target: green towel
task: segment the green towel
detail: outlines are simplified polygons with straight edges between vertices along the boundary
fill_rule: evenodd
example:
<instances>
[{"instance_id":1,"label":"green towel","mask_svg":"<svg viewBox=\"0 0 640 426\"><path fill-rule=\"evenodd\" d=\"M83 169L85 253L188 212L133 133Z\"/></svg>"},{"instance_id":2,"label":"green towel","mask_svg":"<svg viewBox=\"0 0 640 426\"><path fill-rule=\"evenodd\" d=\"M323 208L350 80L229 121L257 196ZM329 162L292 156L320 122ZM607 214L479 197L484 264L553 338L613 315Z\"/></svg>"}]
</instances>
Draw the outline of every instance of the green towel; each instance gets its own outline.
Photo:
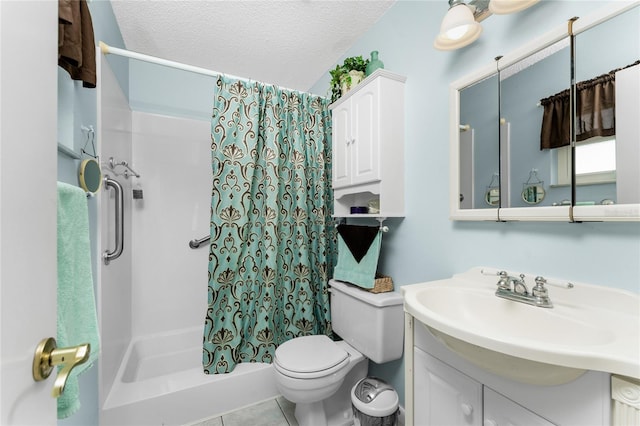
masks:
<instances>
[{"instance_id":1,"label":"green towel","mask_svg":"<svg viewBox=\"0 0 640 426\"><path fill-rule=\"evenodd\" d=\"M382 233L378 232L365 256L358 263L355 259L341 235L338 235L338 260L334 272L333 278L337 280L351 283L367 289L375 288L375 278L380 250Z\"/></svg>"},{"instance_id":2,"label":"green towel","mask_svg":"<svg viewBox=\"0 0 640 426\"><path fill-rule=\"evenodd\" d=\"M57 346L61 348L90 343L90 355L87 361L73 369L68 379L63 393L58 399L58 418L65 418L73 414L80 408L78 375L89 368L98 357L99 349L99 336L91 264L91 248L90 243L87 198L86 193L78 187L64 183L58 182L57 235L57 253L58 275L57 304L58 308L57 321Z\"/></svg>"}]
</instances>

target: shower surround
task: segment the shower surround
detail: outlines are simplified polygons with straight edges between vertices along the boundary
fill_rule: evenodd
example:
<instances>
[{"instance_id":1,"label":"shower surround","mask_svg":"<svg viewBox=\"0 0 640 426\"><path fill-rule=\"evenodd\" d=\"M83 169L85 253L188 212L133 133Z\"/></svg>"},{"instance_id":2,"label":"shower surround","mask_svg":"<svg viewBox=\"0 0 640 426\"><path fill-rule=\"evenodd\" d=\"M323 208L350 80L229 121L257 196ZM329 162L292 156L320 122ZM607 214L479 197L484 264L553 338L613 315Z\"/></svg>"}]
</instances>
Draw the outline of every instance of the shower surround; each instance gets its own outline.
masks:
<instances>
[{"instance_id":1,"label":"shower surround","mask_svg":"<svg viewBox=\"0 0 640 426\"><path fill-rule=\"evenodd\" d=\"M205 375L202 370L202 333L207 304L207 273L208 251L206 244L195 250L188 247L189 240L207 235L209 231L211 188L210 122L132 111L107 61L100 55L101 78L98 95L98 128L103 172L121 183L124 189L124 251L122 256L108 265L100 264L98 282L98 307L103 351L99 363L100 423L106 425L183 424L224 413L277 395L270 364L244 364L231 374ZM111 192L103 189L99 194L100 228L97 240L99 253L114 245L114 201ZM128 161L141 176L127 178L109 169L108 163L111 156L117 161ZM144 199L132 199L132 189L143 189Z\"/></svg>"}]
</instances>

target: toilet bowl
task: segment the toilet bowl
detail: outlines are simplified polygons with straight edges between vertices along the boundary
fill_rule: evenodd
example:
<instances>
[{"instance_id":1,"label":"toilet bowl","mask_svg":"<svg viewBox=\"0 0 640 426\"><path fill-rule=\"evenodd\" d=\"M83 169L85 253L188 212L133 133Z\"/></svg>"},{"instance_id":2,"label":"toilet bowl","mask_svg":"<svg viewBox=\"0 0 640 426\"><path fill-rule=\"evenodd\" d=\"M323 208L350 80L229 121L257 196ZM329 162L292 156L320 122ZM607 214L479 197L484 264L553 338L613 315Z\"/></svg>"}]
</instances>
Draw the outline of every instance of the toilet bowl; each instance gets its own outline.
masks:
<instances>
[{"instance_id":1,"label":"toilet bowl","mask_svg":"<svg viewBox=\"0 0 640 426\"><path fill-rule=\"evenodd\" d=\"M295 416L300 426L344 426L353 424L353 414L351 406L351 388L368 374L368 361L382 363L401 358L403 346L404 316L402 305L402 296L394 292L375 294L349 284L330 280L332 330L344 340L336 342L323 335L297 337L282 344L276 349L273 363L276 385L283 397L296 404Z\"/></svg>"},{"instance_id":2,"label":"toilet bowl","mask_svg":"<svg viewBox=\"0 0 640 426\"><path fill-rule=\"evenodd\" d=\"M300 425L350 425L352 416L348 391L367 374L367 358L343 341L335 342L323 335L315 335L296 338L278 346L273 363L277 387L282 396L296 404L295 415Z\"/></svg>"}]
</instances>

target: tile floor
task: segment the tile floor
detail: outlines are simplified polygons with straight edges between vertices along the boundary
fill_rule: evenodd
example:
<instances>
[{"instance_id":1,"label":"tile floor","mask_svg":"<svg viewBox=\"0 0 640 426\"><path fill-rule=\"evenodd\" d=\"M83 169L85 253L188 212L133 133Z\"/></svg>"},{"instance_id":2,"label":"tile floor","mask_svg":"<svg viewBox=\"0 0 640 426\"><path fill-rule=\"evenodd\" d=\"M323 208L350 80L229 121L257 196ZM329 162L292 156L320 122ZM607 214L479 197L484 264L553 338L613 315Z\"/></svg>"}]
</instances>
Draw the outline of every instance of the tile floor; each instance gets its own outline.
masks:
<instances>
[{"instance_id":1,"label":"tile floor","mask_svg":"<svg viewBox=\"0 0 640 426\"><path fill-rule=\"evenodd\" d=\"M274 399L268 400L221 416L215 417L184 426L299 426L294 415L295 404L288 401L283 396L279 396ZM398 422L398 426L404 426L404 413L402 410Z\"/></svg>"},{"instance_id":2,"label":"tile floor","mask_svg":"<svg viewBox=\"0 0 640 426\"><path fill-rule=\"evenodd\" d=\"M221 416L208 419L188 425L191 426L299 426L294 416L294 404L279 396L279 397L226 414Z\"/></svg>"}]
</instances>

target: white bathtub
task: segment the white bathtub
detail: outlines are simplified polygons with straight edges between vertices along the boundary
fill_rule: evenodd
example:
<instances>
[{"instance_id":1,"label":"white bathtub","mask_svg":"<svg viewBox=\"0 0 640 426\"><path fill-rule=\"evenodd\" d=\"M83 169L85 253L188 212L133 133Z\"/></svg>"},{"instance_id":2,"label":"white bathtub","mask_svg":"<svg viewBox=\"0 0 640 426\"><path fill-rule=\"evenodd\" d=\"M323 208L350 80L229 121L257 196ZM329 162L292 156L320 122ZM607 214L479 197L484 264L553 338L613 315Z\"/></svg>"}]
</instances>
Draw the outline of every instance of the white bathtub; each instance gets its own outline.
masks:
<instances>
[{"instance_id":1,"label":"white bathtub","mask_svg":"<svg viewBox=\"0 0 640 426\"><path fill-rule=\"evenodd\" d=\"M100 412L100 425L181 425L221 414L277 396L278 392L276 388L271 364L257 363L244 363L237 365L232 374L204 375L202 368L202 326L159 335L134 339L129 346L114 383Z\"/></svg>"}]
</instances>

